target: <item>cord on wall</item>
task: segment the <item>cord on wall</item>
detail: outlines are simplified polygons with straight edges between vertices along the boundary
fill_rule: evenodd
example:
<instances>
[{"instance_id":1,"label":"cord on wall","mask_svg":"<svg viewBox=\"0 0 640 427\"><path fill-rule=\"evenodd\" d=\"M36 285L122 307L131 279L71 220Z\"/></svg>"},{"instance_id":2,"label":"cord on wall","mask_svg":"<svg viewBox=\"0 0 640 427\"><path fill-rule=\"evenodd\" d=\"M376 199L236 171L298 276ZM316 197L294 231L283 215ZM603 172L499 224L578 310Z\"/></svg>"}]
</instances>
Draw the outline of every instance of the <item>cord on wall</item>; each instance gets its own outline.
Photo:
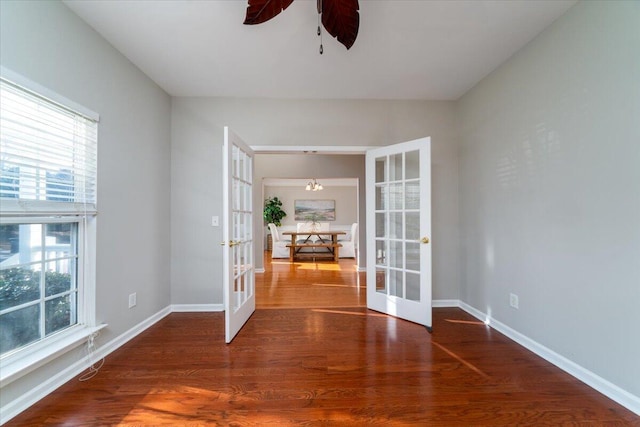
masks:
<instances>
[{"instance_id":1,"label":"cord on wall","mask_svg":"<svg viewBox=\"0 0 640 427\"><path fill-rule=\"evenodd\" d=\"M103 357L97 364L93 362L93 357L95 353L95 339L99 334L99 332L93 332L89 337L87 341L87 354L90 364L88 372L79 377L79 381L86 381L94 377L99 371L104 364L105 358Z\"/></svg>"}]
</instances>

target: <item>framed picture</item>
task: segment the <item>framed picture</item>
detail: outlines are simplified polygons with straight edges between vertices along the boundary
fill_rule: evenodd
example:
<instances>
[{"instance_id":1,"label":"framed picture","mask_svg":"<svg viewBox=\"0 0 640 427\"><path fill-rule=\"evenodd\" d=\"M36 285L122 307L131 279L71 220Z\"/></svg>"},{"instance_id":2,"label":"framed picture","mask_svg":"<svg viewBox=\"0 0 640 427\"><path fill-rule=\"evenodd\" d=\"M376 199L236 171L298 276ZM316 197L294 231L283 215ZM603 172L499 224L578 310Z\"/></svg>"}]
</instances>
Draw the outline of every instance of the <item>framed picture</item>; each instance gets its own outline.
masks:
<instances>
[{"instance_id":1,"label":"framed picture","mask_svg":"<svg viewBox=\"0 0 640 427\"><path fill-rule=\"evenodd\" d=\"M294 206L295 220L302 221L310 221L314 222L325 221L335 221L335 200L295 200Z\"/></svg>"}]
</instances>

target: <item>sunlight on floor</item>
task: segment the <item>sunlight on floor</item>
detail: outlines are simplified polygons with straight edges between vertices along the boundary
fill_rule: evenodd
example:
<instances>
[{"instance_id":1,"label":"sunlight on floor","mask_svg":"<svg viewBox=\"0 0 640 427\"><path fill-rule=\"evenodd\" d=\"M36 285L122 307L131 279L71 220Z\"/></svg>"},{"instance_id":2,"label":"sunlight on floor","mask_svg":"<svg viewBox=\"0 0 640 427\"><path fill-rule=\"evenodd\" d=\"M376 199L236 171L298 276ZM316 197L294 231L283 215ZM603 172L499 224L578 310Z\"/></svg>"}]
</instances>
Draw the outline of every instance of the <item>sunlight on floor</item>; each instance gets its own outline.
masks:
<instances>
[{"instance_id":1,"label":"sunlight on floor","mask_svg":"<svg viewBox=\"0 0 640 427\"><path fill-rule=\"evenodd\" d=\"M270 264L274 265L287 266L291 265L292 264L288 261L276 261L275 259L270 261Z\"/></svg>"},{"instance_id":2,"label":"sunlight on floor","mask_svg":"<svg viewBox=\"0 0 640 427\"><path fill-rule=\"evenodd\" d=\"M176 386L149 390L141 401L136 404L124 417L112 425L119 426L142 425L270 425L286 426L298 424L291 414L291 409L281 410L277 408L273 410L259 410L261 406L270 407L259 403L265 399L264 393L248 391L244 392L236 391L227 393L186 386ZM342 425L354 425L359 418L348 411L337 408L323 410L323 416L331 420L331 424ZM209 412L202 409L200 399L204 396L212 401L211 407L219 408L225 407L226 401L239 406L236 410L215 411ZM278 399L283 400L289 397L286 391L276 391L268 395L269 400ZM304 407L311 399L294 396L292 404L296 407ZM244 405L255 410L242 410ZM180 399L175 398L180 395Z\"/></svg>"},{"instance_id":3,"label":"sunlight on floor","mask_svg":"<svg viewBox=\"0 0 640 427\"><path fill-rule=\"evenodd\" d=\"M292 263L288 261L271 261L271 266L281 266L292 267L301 270L306 270L329 271L341 271L343 270L338 263L331 263L333 264L325 263L318 263L312 262L300 263L298 262Z\"/></svg>"},{"instance_id":4,"label":"sunlight on floor","mask_svg":"<svg viewBox=\"0 0 640 427\"><path fill-rule=\"evenodd\" d=\"M162 421L167 422L172 421L176 422L191 419L196 422L200 417L194 414L194 408L188 405L189 399L176 400L175 395L188 396L192 395L200 397L204 396L211 401L226 401L232 398L238 399L242 399L242 396L236 396L226 393L199 388L180 385L164 388L151 388L138 403L121 421L118 425L130 425L135 424L140 425L148 423L156 424Z\"/></svg>"},{"instance_id":5,"label":"sunlight on floor","mask_svg":"<svg viewBox=\"0 0 640 427\"><path fill-rule=\"evenodd\" d=\"M484 322L480 321L469 321L461 320L449 319L445 319L446 322L453 323L465 324L469 324L485 326L487 325Z\"/></svg>"},{"instance_id":6,"label":"sunlight on floor","mask_svg":"<svg viewBox=\"0 0 640 427\"><path fill-rule=\"evenodd\" d=\"M469 362L468 362L459 356L442 345L432 340L431 343L435 346L439 348L446 353L466 366L486 379L490 379L490 376L485 373Z\"/></svg>"},{"instance_id":7,"label":"sunlight on floor","mask_svg":"<svg viewBox=\"0 0 640 427\"><path fill-rule=\"evenodd\" d=\"M318 283L314 283L310 285L312 286L327 287L331 287L350 288L355 288L354 286L342 284L328 284Z\"/></svg>"},{"instance_id":8,"label":"sunlight on floor","mask_svg":"<svg viewBox=\"0 0 640 427\"><path fill-rule=\"evenodd\" d=\"M311 311L323 313L339 314L343 314L359 316L382 317L388 317L387 315L379 313L365 312L343 311L339 310L319 309L314 309Z\"/></svg>"},{"instance_id":9,"label":"sunlight on floor","mask_svg":"<svg viewBox=\"0 0 640 427\"><path fill-rule=\"evenodd\" d=\"M320 263L295 263L296 267L301 270L308 270L331 271L343 271L339 264L335 263L336 264Z\"/></svg>"}]
</instances>

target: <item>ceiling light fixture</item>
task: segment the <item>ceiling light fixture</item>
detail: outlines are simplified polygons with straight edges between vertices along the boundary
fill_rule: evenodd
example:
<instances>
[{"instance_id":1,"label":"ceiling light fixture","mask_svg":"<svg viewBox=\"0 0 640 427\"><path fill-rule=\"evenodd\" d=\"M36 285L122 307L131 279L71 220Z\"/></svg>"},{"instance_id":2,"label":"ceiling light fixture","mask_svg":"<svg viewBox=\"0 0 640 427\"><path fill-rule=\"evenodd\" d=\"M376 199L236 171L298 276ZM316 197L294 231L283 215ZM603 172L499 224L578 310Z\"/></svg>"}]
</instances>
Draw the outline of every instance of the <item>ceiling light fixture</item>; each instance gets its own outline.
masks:
<instances>
[{"instance_id":1,"label":"ceiling light fixture","mask_svg":"<svg viewBox=\"0 0 640 427\"><path fill-rule=\"evenodd\" d=\"M307 191L318 191L323 190L323 188L322 184L318 183L316 179L314 178L313 177L312 181L309 181L306 186L305 189Z\"/></svg>"}]
</instances>

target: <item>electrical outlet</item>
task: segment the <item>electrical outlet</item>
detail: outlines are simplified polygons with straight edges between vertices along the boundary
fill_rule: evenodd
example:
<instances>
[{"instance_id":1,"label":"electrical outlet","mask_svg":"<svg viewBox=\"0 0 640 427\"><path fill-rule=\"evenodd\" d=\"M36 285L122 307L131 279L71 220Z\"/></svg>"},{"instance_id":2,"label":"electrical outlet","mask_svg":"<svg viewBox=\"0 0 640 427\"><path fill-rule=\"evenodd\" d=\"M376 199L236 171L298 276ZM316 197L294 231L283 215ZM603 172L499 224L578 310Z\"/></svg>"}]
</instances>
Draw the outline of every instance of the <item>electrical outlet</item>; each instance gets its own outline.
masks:
<instances>
[{"instance_id":1,"label":"electrical outlet","mask_svg":"<svg viewBox=\"0 0 640 427\"><path fill-rule=\"evenodd\" d=\"M520 308L519 307L519 299L517 295L512 293L510 295L510 306L516 309Z\"/></svg>"},{"instance_id":2,"label":"electrical outlet","mask_svg":"<svg viewBox=\"0 0 640 427\"><path fill-rule=\"evenodd\" d=\"M134 291L134 293L130 294L128 300L128 304L129 308L136 306L137 302L137 295Z\"/></svg>"},{"instance_id":3,"label":"electrical outlet","mask_svg":"<svg viewBox=\"0 0 640 427\"><path fill-rule=\"evenodd\" d=\"M212 223L211 225L215 227L219 226L219 217L217 216L212 216Z\"/></svg>"}]
</instances>

